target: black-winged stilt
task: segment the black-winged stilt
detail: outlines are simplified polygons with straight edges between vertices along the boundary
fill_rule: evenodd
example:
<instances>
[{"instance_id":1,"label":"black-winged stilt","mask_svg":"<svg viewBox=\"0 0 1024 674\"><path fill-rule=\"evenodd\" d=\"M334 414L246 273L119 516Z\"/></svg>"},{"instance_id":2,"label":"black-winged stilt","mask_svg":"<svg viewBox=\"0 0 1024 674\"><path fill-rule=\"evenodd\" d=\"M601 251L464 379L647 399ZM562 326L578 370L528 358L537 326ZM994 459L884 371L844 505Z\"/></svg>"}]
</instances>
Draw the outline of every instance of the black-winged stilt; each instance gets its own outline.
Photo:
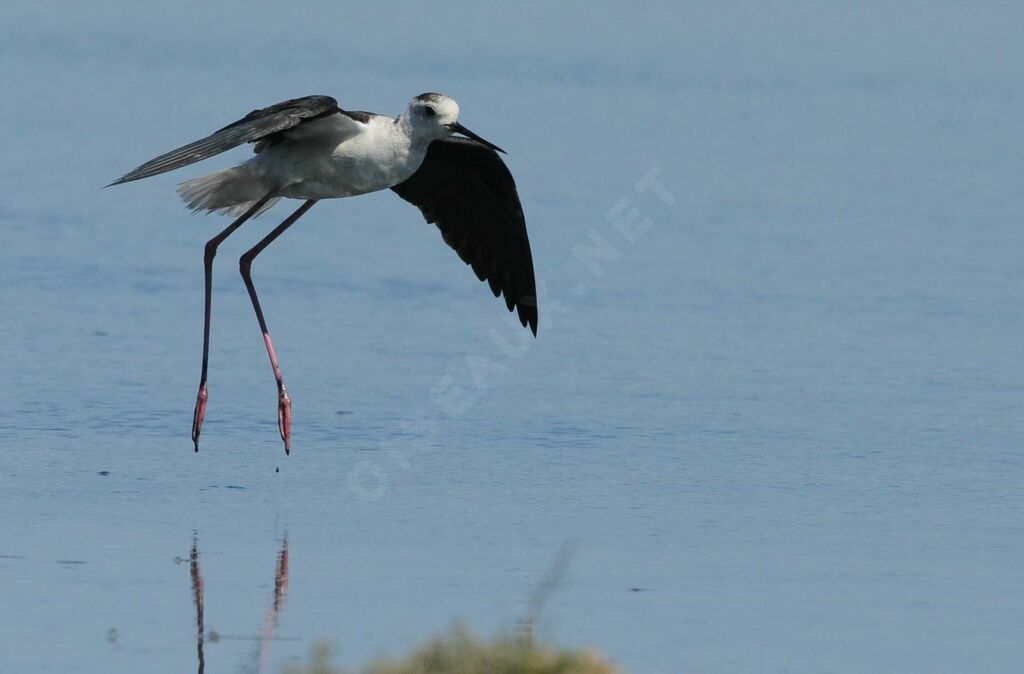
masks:
<instances>
[{"instance_id":1,"label":"black-winged stilt","mask_svg":"<svg viewBox=\"0 0 1024 674\"><path fill-rule=\"evenodd\" d=\"M427 221L438 226L443 238L490 288L496 297L503 294L509 311L517 310L520 322L536 335L538 318L534 272L524 215L512 176L497 152L505 152L458 123L459 105L447 95L428 93L415 97L397 119L372 113L342 110L330 96L309 96L290 100L257 110L207 137L152 159L110 184L115 185L153 176L206 159L245 143L254 142L256 156L237 166L183 182L177 191L190 208L234 215L238 218L206 244L204 257L205 277L205 303L202 369L191 434L197 450L206 407L213 263L218 245L250 218L271 207L280 197L304 200L300 207L240 258L240 270L256 314L277 383L279 429L287 454L291 445L291 405L251 275L251 265L256 256L321 199L354 196L389 188L419 208Z\"/></svg>"}]
</instances>

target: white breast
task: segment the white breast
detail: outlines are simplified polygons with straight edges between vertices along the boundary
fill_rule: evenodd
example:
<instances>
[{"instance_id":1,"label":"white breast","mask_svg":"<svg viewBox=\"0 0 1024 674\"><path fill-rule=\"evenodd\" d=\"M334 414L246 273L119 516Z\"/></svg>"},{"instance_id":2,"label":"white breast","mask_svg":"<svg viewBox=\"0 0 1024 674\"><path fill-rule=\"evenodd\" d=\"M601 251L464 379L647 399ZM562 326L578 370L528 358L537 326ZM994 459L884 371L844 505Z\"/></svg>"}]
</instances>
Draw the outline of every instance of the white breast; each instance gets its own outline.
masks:
<instances>
[{"instance_id":1,"label":"white breast","mask_svg":"<svg viewBox=\"0 0 1024 674\"><path fill-rule=\"evenodd\" d=\"M253 169L282 187L282 196L303 199L317 199L347 197L390 188L411 176L423 161L426 145L412 142L402 126L389 117L373 116L365 124L358 122L358 134L311 133L289 138L250 160Z\"/></svg>"}]
</instances>

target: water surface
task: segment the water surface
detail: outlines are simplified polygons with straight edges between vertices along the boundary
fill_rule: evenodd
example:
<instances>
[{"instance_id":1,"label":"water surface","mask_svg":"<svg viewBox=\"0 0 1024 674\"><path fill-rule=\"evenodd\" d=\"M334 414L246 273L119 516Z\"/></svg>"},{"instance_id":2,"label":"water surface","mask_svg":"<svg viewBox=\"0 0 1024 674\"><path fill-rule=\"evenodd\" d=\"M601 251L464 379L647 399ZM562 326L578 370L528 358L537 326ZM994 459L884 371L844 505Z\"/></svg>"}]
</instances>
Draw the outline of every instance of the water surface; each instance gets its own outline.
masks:
<instances>
[{"instance_id":1,"label":"water surface","mask_svg":"<svg viewBox=\"0 0 1024 674\"><path fill-rule=\"evenodd\" d=\"M181 2L160 10L112 1L99 8L8 3L0 11L0 116L7 130L0 179L0 343L0 437L6 461L0 477L0 670L33 672L188 671L197 667L194 547L202 575L205 671L279 671L326 638L350 666L410 647L460 619L486 633L515 628L551 561L568 544L570 563L539 619L539 634L565 646L597 645L632 672L1004 672L1014 670L1024 614L1021 435L1024 403L1022 217L1021 14L1016 8L918 4L825 10L798 3L660 4L629 10L589 5L344 7L337 3L278 4ZM411 207L388 193L320 204L256 262L254 272L295 407L294 455L285 458L276 431L274 384L234 259L285 215L279 206L223 245L216 269L210 399L201 452L194 455L188 435L199 367L203 243L224 221L185 213L172 190L189 170L114 189L97 189L135 165L271 102L308 93L333 93L349 108L394 112L423 90L443 90L460 100L466 125L506 148L523 197L542 294L540 337L528 337ZM210 170L246 157L242 150L210 162ZM287 587L279 587L287 544Z\"/></svg>"}]
</instances>

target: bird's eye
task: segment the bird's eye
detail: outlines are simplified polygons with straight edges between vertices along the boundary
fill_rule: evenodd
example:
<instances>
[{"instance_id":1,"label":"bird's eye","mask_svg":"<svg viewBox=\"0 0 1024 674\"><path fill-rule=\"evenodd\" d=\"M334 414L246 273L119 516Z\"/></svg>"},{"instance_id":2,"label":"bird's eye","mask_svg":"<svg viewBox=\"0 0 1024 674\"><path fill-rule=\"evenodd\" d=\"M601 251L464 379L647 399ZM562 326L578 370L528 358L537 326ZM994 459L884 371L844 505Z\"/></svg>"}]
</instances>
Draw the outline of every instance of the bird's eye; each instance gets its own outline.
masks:
<instances>
[{"instance_id":1,"label":"bird's eye","mask_svg":"<svg viewBox=\"0 0 1024 674\"><path fill-rule=\"evenodd\" d=\"M436 113L435 109L431 106L426 106L424 109L424 113L426 117L433 117L437 114Z\"/></svg>"}]
</instances>

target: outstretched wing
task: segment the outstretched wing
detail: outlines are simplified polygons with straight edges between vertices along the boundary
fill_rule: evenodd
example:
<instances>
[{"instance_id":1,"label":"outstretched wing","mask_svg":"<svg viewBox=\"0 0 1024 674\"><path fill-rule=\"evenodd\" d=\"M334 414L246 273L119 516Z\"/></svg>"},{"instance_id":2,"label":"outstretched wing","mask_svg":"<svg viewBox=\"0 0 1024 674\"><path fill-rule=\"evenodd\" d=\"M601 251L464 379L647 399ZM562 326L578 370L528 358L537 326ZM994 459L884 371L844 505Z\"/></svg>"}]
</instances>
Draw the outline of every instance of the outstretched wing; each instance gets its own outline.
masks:
<instances>
[{"instance_id":1,"label":"outstretched wing","mask_svg":"<svg viewBox=\"0 0 1024 674\"><path fill-rule=\"evenodd\" d=\"M414 175L391 189L419 208L428 222L437 224L444 240L473 270L481 281L486 280L495 296L503 294L509 311L516 309L521 323L536 335L538 319L535 277L525 220L514 181L507 167L496 152L477 142L466 138L450 137L431 142L423 163Z\"/></svg>"},{"instance_id":2,"label":"outstretched wing","mask_svg":"<svg viewBox=\"0 0 1024 674\"><path fill-rule=\"evenodd\" d=\"M335 125L351 125L355 134L358 122L338 107L337 102L333 97L316 95L288 100L262 109L254 110L243 118L221 129L207 137L166 153L147 162L110 184L115 185L148 177L176 169L208 158L248 142L261 141L321 118L332 116L336 118Z\"/></svg>"}]
</instances>

